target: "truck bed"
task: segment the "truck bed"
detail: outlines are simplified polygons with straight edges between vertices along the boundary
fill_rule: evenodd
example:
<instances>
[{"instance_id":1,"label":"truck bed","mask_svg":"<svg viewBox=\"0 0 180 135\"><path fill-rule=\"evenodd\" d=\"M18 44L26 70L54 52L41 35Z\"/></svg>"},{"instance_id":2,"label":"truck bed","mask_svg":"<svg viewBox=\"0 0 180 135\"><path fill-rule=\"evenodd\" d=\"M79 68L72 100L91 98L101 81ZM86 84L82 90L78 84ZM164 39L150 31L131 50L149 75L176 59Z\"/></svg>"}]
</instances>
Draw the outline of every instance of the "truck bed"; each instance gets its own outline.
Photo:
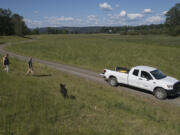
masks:
<instances>
[{"instance_id":1,"label":"truck bed","mask_svg":"<svg viewBox=\"0 0 180 135\"><path fill-rule=\"evenodd\" d=\"M113 70L105 69L105 72L102 74L100 75L103 76L106 78L104 79L108 79L110 77L116 77L118 83L127 84L128 84L129 69L122 67L118 67L117 69L117 66L115 70Z\"/></svg>"},{"instance_id":2,"label":"truck bed","mask_svg":"<svg viewBox=\"0 0 180 135\"><path fill-rule=\"evenodd\" d=\"M118 65L115 69L115 71L123 73L127 73L128 74L130 70L128 68L122 67L118 67Z\"/></svg>"}]
</instances>

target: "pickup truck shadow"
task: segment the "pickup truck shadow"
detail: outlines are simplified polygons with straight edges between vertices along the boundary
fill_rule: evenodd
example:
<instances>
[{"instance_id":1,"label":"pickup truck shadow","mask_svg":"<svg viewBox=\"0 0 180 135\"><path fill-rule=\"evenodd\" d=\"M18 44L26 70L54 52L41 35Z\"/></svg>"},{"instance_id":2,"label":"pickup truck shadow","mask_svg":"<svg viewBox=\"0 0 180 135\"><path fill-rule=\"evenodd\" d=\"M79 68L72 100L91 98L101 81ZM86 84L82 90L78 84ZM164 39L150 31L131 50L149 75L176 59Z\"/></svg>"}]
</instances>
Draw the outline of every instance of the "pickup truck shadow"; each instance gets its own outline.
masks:
<instances>
[{"instance_id":1,"label":"pickup truck shadow","mask_svg":"<svg viewBox=\"0 0 180 135\"><path fill-rule=\"evenodd\" d=\"M173 99L180 98L180 94L176 94L178 95L169 96L168 99Z\"/></svg>"},{"instance_id":2,"label":"pickup truck shadow","mask_svg":"<svg viewBox=\"0 0 180 135\"><path fill-rule=\"evenodd\" d=\"M153 95L153 92L145 90L146 89L142 89L134 87L127 85L123 84L119 84L119 86L128 88L132 89L136 91L139 91L144 93ZM180 98L180 93L176 95L174 95L168 96L167 99L173 99Z\"/></svg>"}]
</instances>

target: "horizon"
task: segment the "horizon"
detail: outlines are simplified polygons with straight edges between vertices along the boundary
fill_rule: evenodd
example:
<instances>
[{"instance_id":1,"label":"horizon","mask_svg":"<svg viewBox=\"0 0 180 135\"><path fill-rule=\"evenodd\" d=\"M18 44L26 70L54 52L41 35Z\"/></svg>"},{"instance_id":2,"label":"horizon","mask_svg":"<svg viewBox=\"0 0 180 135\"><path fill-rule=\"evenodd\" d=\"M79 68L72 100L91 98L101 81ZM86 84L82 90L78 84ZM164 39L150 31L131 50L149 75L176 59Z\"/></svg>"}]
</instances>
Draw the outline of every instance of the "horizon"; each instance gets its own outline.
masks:
<instances>
[{"instance_id":1,"label":"horizon","mask_svg":"<svg viewBox=\"0 0 180 135\"><path fill-rule=\"evenodd\" d=\"M33 28L40 27L38 28L51 27L101 27L106 26L106 27L129 26L135 26L155 24L161 24L165 22L165 13L172 7L180 1L178 0L157 0L159 1L153 0L149 1L137 0L136 1L124 0L119 1L117 0L85 0L87 1L81 0L75 0L77 1L69 0L60 0L62 1L54 0L49 1L45 0L34 1L36 0L26 1L21 0L17 1L4 0L0 0L1 4L1 8L6 9L10 9L13 13L17 13L24 17L25 22L29 28Z\"/></svg>"},{"instance_id":2,"label":"horizon","mask_svg":"<svg viewBox=\"0 0 180 135\"><path fill-rule=\"evenodd\" d=\"M58 26L56 27L52 26L38 27L32 28L28 27L31 29L35 29L38 28L39 29L48 28L48 27L53 29L54 28L89 28L93 27L91 28L98 27L100 28L105 27L139 27L144 26L157 25L164 25L162 23L160 24L149 24L135 25L136 26L129 25L115 26Z\"/></svg>"}]
</instances>

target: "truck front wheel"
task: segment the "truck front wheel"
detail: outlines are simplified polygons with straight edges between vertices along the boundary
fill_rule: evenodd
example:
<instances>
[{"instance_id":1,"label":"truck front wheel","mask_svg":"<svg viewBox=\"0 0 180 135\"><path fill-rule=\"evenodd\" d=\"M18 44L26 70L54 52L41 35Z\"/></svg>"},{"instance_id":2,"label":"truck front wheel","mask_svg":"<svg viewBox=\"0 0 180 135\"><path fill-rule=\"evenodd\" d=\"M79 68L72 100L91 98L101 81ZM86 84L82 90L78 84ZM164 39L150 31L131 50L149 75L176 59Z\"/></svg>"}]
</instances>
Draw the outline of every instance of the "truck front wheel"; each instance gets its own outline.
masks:
<instances>
[{"instance_id":1,"label":"truck front wheel","mask_svg":"<svg viewBox=\"0 0 180 135\"><path fill-rule=\"evenodd\" d=\"M165 90L162 88L158 88L156 89L155 89L154 93L155 97L161 100L162 100L167 98L167 94L166 90Z\"/></svg>"},{"instance_id":2,"label":"truck front wheel","mask_svg":"<svg viewBox=\"0 0 180 135\"><path fill-rule=\"evenodd\" d=\"M108 80L109 84L114 87L118 85L117 80L115 77L110 77Z\"/></svg>"}]
</instances>

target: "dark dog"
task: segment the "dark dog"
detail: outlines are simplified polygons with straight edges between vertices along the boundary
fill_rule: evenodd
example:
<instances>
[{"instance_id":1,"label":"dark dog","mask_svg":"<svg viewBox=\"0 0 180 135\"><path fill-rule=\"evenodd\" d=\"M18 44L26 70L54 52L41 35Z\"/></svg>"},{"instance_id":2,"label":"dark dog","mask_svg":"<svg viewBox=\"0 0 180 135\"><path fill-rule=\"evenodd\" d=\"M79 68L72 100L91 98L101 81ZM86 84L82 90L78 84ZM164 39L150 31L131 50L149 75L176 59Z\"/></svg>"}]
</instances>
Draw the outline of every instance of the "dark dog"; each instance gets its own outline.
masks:
<instances>
[{"instance_id":1,"label":"dark dog","mask_svg":"<svg viewBox=\"0 0 180 135\"><path fill-rule=\"evenodd\" d=\"M67 91L67 89L66 89L64 84L60 84L60 92L64 98L65 99L69 97Z\"/></svg>"},{"instance_id":2,"label":"dark dog","mask_svg":"<svg viewBox=\"0 0 180 135\"><path fill-rule=\"evenodd\" d=\"M60 92L64 98L64 99L68 99L67 98L75 100L77 98L75 96L71 95L69 97L68 92L64 84L60 84Z\"/></svg>"}]
</instances>

